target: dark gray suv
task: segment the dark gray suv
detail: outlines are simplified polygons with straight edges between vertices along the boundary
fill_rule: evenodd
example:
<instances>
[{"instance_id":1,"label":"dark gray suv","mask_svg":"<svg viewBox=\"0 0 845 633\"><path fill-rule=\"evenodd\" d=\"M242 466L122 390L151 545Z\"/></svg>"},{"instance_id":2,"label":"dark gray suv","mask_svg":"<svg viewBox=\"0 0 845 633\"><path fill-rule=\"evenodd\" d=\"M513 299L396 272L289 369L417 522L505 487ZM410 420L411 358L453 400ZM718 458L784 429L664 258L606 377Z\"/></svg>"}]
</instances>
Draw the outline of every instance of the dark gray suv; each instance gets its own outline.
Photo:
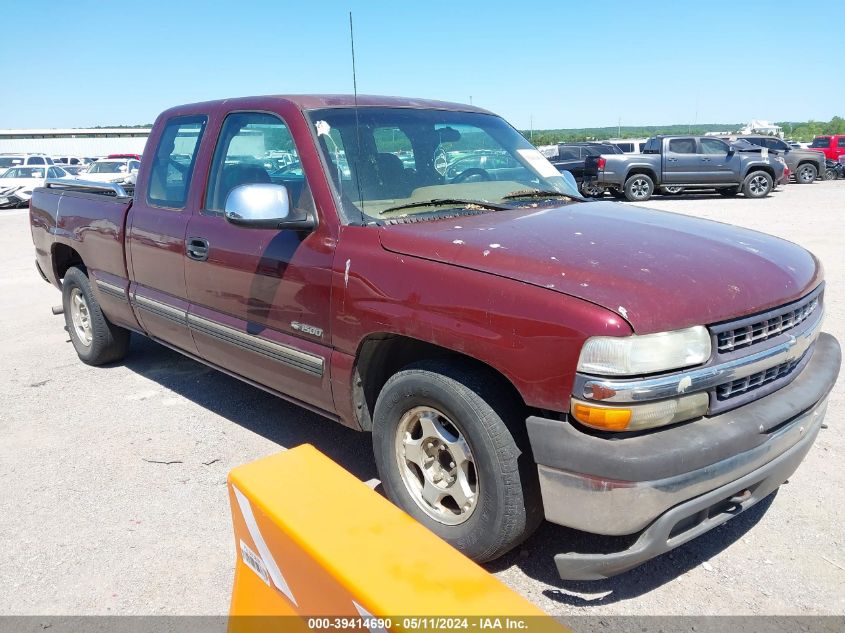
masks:
<instances>
[{"instance_id":1,"label":"dark gray suv","mask_svg":"<svg viewBox=\"0 0 845 633\"><path fill-rule=\"evenodd\" d=\"M794 148L780 138L762 135L743 136L735 137L779 153L784 159L791 173L795 178L795 182L801 184L808 184L813 182L818 178L824 176L825 168L824 155L818 151L799 149Z\"/></svg>"}]
</instances>

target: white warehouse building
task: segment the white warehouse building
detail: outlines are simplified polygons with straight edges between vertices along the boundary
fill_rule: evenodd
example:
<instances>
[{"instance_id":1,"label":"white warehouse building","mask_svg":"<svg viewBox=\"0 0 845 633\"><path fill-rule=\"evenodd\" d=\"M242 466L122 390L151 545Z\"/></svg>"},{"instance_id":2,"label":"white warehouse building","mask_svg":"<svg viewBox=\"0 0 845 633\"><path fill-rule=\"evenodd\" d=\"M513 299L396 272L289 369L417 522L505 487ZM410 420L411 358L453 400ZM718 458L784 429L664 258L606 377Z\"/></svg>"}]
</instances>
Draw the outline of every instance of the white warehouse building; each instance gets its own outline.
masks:
<instances>
[{"instance_id":1,"label":"white warehouse building","mask_svg":"<svg viewBox=\"0 0 845 633\"><path fill-rule=\"evenodd\" d=\"M118 153L142 153L150 132L150 128L106 128L72 129L0 129L0 153L42 153L52 156L73 156L100 157Z\"/></svg>"}]
</instances>

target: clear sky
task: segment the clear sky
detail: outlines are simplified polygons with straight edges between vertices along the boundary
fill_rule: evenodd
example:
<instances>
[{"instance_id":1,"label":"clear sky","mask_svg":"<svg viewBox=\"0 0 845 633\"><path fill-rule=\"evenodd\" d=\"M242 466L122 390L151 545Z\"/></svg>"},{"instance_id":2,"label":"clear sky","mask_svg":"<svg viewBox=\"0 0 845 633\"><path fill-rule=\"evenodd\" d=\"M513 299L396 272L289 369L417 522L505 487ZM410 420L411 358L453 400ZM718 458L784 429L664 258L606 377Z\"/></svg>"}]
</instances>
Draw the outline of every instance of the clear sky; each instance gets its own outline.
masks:
<instances>
[{"instance_id":1,"label":"clear sky","mask_svg":"<svg viewBox=\"0 0 845 633\"><path fill-rule=\"evenodd\" d=\"M58 2L2 2L0 129L150 123L161 110L181 103L245 95L322 92L353 92L347 12L353 10L359 93L411 96L473 103L500 113L518 128L575 127L703 122L745 122L753 118L776 120L826 120L845 113L845 84L841 32L845 19L845 3L837 1L799 7L795 2L726 0L624 1L418 1L414 2L285 0L122 0L118 1L71 0Z\"/></svg>"}]
</instances>

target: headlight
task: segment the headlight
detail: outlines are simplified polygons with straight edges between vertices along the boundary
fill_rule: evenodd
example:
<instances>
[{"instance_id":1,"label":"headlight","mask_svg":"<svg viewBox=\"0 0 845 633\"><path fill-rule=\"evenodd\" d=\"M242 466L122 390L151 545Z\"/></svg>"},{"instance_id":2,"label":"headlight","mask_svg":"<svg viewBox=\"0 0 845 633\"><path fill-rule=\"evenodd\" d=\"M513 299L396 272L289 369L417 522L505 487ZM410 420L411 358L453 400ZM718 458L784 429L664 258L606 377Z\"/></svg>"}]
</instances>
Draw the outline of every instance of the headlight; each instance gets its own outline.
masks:
<instances>
[{"instance_id":1,"label":"headlight","mask_svg":"<svg viewBox=\"0 0 845 633\"><path fill-rule=\"evenodd\" d=\"M639 375L667 371L700 364L708 360L711 354L711 340L708 330L702 326L695 326L686 329L645 335L633 335L625 337L606 337L602 336L589 338L582 348L577 368L579 372L601 375Z\"/></svg>"},{"instance_id":2,"label":"headlight","mask_svg":"<svg viewBox=\"0 0 845 633\"><path fill-rule=\"evenodd\" d=\"M682 397L648 403L619 406L606 406L571 398L571 412L574 418L586 426L608 431L636 431L670 424L703 416L707 412L709 405L709 396L704 392Z\"/></svg>"}]
</instances>

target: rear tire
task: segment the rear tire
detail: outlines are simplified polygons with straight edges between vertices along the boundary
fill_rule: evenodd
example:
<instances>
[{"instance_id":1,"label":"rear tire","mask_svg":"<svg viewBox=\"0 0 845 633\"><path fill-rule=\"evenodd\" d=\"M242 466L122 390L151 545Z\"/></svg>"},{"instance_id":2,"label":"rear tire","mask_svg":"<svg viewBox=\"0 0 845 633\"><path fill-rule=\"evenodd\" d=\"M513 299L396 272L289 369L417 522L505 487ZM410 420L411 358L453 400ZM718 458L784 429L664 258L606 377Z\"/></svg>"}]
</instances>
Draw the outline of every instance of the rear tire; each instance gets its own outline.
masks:
<instances>
[{"instance_id":1,"label":"rear tire","mask_svg":"<svg viewBox=\"0 0 845 633\"><path fill-rule=\"evenodd\" d=\"M827 169L825 170L824 179L826 181L833 180L837 179L837 172L833 169Z\"/></svg>"},{"instance_id":2,"label":"rear tire","mask_svg":"<svg viewBox=\"0 0 845 633\"><path fill-rule=\"evenodd\" d=\"M761 171L754 171L746 176L742 189L744 195L749 198L762 198L767 196L771 191L773 187L773 179L767 172Z\"/></svg>"},{"instance_id":3,"label":"rear tire","mask_svg":"<svg viewBox=\"0 0 845 633\"><path fill-rule=\"evenodd\" d=\"M624 188L625 196L628 201L633 201L640 202L647 201L652 195L654 191L654 184L652 179L648 176L644 174L634 174L626 180Z\"/></svg>"},{"instance_id":4,"label":"rear tire","mask_svg":"<svg viewBox=\"0 0 845 633\"><path fill-rule=\"evenodd\" d=\"M810 184L815 181L818 175L818 169L811 163L804 163L798 165L795 175L796 183L801 184Z\"/></svg>"},{"instance_id":5,"label":"rear tire","mask_svg":"<svg viewBox=\"0 0 845 633\"><path fill-rule=\"evenodd\" d=\"M721 195L727 197L733 197L737 195L740 191L740 187L738 185L737 187L721 188L716 191Z\"/></svg>"},{"instance_id":6,"label":"rear tire","mask_svg":"<svg viewBox=\"0 0 845 633\"><path fill-rule=\"evenodd\" d=\"M521 408L494 377L471 366L443 360L413 363L391 377L378 395L373 421L373 447L379 474L387 496L399 507L470 558L482 562L499 557L526 539L541 522L543 514L536 468L530 453Z\"/></svg>"},{"instance_id":7,"label":"rear tire","mask_svg":"<svg viewBox=\"0 0 845 633\"><path fill-rule=\"evenodd\" d=\"M72 267L66 273L62 283L63 309L67 331L80 360L89 365L101 365L120 360L125 357L128 351L130 339L130 331L112 324L104 315L93 293L91 284L85 272L77 267Z\"/></svg>"},{"instance_id":8,"label":"rear tire","mask_svg":"<svg viewBox=\"0 0 845 633\"><path fill-rule=\"evenodd\" d=\"M584 180L579 187L580 191L584 197L593 198L599 198L603 196L604 192L604 188L594 183L588 183Z\"/></svg>"},{"instance_id":9,"label":"rear tire","mask_svg":"<svg viewBox=\"0 0 845 633\"><path fill-rule=\"evenodd\" d=\"M619 190L620 189L613 188L609 188L608 190L612 197L617 200L624 200L625 196L624 192Z\"/></svg>"},{"instance_id":10,"label":"rear tire","mask_svg":"<svg viewBox=\"0 0 845 633\"><path fill-rule=\"evenodd\" d=\"M679 195L684 192L684 188L677 186L661 186L661 192L665 195Z\"/></svg>"}]
</instances>

